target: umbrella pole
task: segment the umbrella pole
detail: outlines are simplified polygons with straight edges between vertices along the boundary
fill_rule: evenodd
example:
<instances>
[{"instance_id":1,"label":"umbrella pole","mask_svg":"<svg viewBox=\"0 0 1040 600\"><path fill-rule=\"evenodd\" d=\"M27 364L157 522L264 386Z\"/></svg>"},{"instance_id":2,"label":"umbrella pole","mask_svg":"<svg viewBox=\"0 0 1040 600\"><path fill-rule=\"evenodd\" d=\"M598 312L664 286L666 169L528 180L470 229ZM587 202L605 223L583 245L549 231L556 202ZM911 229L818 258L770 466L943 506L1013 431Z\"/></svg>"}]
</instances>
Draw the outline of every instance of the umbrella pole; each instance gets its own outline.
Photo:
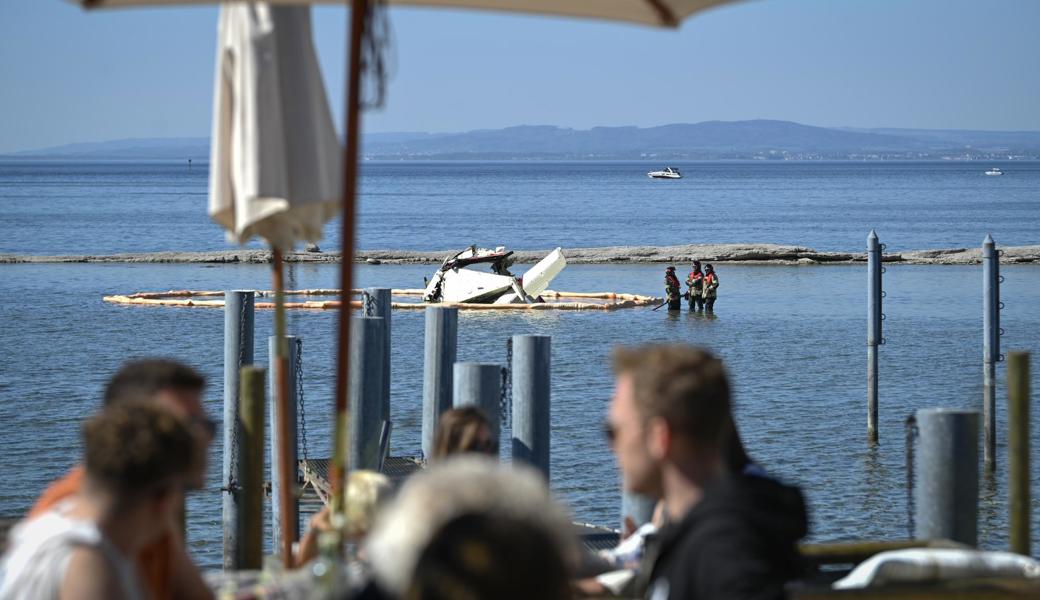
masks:
<instances>
[{"instance_id":1,"label":"umbrella pole","mask_svg":"<svg viewBox=\"0 0 1040 600\"><path fill-rule=\"evenodd\" d=\"M291 456L290 442L295 440L295 436L290 436L290 429L288 420L289 384L289 353L287 335L283 270L283 259L281 250L273 247L273 286L275 294L275 311L274 320L277 352L275 357L276 397L276 422L272 427L277 427L279 439L279 476L282 483L280 490L280 517L282 525L281 535L283 564L288 569L293 567L292 545L295 541L295 528L291 524L297 522L296 507L294 500L296 492L296 464L288 464Z\"/></svg>"},{"instance_id":2,"label":"umbrella pole","mask_svg":"<svg viewBox=\"0 0 1040 600\"><path fill-rule=\"evenodd\" d=\"M348 416L347 395L349 376L350 304L353 285L352 271L354 255L360 109L361 44L367 9L367 0L353 0L350 9L350 31L345 114L346 118L345 137L345 151L343 157L343 199L340 276L341 284L341 297L337 354L337 373L335 393L334 454L330 476L333 492L332 510L334 514L344 514L345 478L349 458L347 454Z\"/></svg>"}]
</instances>

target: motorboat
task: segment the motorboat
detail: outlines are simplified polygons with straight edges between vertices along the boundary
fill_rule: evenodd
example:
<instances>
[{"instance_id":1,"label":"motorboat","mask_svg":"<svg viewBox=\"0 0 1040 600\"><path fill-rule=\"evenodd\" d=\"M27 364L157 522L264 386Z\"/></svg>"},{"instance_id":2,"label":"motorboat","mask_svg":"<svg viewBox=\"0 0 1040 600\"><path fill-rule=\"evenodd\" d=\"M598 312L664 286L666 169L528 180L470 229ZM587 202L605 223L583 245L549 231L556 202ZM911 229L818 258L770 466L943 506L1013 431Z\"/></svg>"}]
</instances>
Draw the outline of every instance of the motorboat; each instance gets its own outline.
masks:
<instances>
[{"instance_id":1,"label":"motorboat","mask_svg":"<svg viewBox=\"0 0 1040 600\"><path fill-rule=\"evenodd\" d=\"M675 179L679 179L683 177L677 169L671 167L667 167L663 170L647 172L648 177L652 178Z\"/></svg>"},{"instance_id":2,"label":"motorboat","mask_svg":"<svg viewBox=\"0 0 1040 600\"><path fill-rule=\"evenodd\" d=\"M474 245L445 259L442 265L428 282L423 293L423 301L430 303L444 302L461 303L494 304L535 303L541 301L539 297L547 288L549 284L567 265L561 248L557 248L519 277L509 271L515 260L513 251L507 251L502 245L494 249L478 248Z\"/></svg>"},{"instance_id":3,"label":"motorboat","mask_svg":"<svg viewBox=\"0 0 1040 600\"><path fill-rule=\"evenodd\" d=\"M985 170L985 175L990 176L998 176L1003 175L1003 173L1001 169L994 167L986 171Z\"/></svg>"}]
</instances>

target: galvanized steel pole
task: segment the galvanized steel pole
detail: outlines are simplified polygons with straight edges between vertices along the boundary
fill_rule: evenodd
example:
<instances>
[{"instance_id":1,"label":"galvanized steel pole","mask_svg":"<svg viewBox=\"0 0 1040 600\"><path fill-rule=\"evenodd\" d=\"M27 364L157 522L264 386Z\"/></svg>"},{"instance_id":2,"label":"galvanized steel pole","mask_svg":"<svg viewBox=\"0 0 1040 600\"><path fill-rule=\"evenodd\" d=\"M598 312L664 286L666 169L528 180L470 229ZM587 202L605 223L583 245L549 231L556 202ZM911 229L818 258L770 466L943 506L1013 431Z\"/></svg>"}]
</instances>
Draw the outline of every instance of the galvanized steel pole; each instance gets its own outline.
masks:
<instances>
[{"instance_id":1,"label":"galvanized steel pole","mask_svg":"<svg viewBox=\"0 0 1040 600\"><path fill-rule=\"evenodd\" d=\"M541 471L548 482L550 475L550 462L551 354L551 337L539 335L517 335L512 337L512 460L525 462Z\"/></svg>"},{"instance_id":2,"label":"galvanized steel pole","mask_svg":"<svg viewBox=\"0 0 1040 600\"><path fill-rule=\"evenodd\" d=\"M239 416L240 373L241 367L253 364L254 350L254 295L252 290L225 291L224 349L223 441L222 490L223 568L228 569L240 569L241 545L239 526L239 510L240 492L239 483L241 424Z\"/></svg>"},{"instance_id":3,"label":"galvanized steel pole","mask_svg":"<svg viewBox=\"0 0 1040 600\"><path fill-rule=\"evenodd\" d=\"M916 414L920 447L916 469L917 481L915 488L915 538L920 539L947 539L975 546L977 541L978 487L978 438L979 416L977 411L941 409L919 409Z\"/></svg>"},{"instance_id":4,"label":"galvanized steel pole","mask_svg":"<svg viewBox=\"0 0 1040 600\"><path fill-rule=\"evenodd\" d=\"M984 464L987 471L995 470L996 446L996 364L1000 359L1000 349L999 255L991 235L987 235L983 243L982 253L983 257L983 294L984 380L983 414L984 430Z\"/></svg>"},{"instance_id":5,"label":"galvanized steel pole","mask_svg":"<svg viewBox=\"0 0 1040 600\"><path fill-rule=\"evenodd\" d=\"M1009 436L1008 441L1008 476L1010 551L1027 556L1031 554L1030 523L1030 462L1029 458L1030 408L1030 354L1026 352L1010 352L1008 359L1007 369L1008 415Z\"/></svg>"},{"instance_id":6,"label":"galvanized steel pole","mask_svg":"<svg viewBox=\"0 0 1040 600\"><path fill-rule=\"evenodd\" d=\"M501 365L457 362L454 366L453 378L454 382L454 393L453 406L457 408L462 406L473 405L478 407L485 412L491 424L492 434L495 440L500 439L500 406L502 386Z\"/></svg>"},{"instance_id":7,"label":"galvanized steel pole","mask_svg":"<svg viewBox=\"0 0 1040 600\"><path fill-rule=\"evenodd\" d=\"M884 343L882 333L882 246L875 231L871 230L867 240L868 285L867 290L867 346L868 354L867 375L868 441L875 444L878 440L878 346Z\"/></svg>"},{"instance_id":8,"label":"galvanized steel pole","mask_svg":"<svg viewBox=\"0 0 1040 600\"><path fill-rule=\"evenodd\" d=\"M351 329L350 379L349 394L351 416L349 449L351 458L350 470L377 470L380 464L379 441L383 420L383 353L385 328L381 317L355 317Z\"/></svg>"},{"instance_id":9,"label":"galvanized steel pole","mask_svg":"<svg viewBox=\"0 0 1040 600\"><path fill-rule=\"evenodd\" d=\"M300 354L299 339L295 336L285 336L289 351L288 365L289 395L286 407L287 429L289 437L288 449L289 473L298 475L298 419L297 408L299 400L297 393L299 383L295 366L301 358ZM276 551L282 544L281 490L282 486L279 452L280 443L279 428L272 426L271 430L269 450L269 461L271 472L271 506L272 546ZM272 335L268 339L269 357L269 389L271 390L269 406L269 421L272 425L276 422L277 408L277 395L273 392L276 388L277 376L275 372L280 362L276 360L278 339ZM294 508L290 513L297 516L296 522L288 524L291 530L291 539L299 540L299 505L296 481L290 481L293 488Z\"/></svg>"},{"instance_id":10,"label":"galvanized steel pole","mask_svg":"<svg viewBox=\"0 0 1040 600\"><path fill-rule=\"evenodd\" d=\"M453 370L457 353L458 308L428 307L425 311L425 328L424 351L422 434L422 452L424 458L429 459L433 449L434 437L440 415L452 407L453 397Z\"/></svg>"},{"instance_id":11,"label":"galvanized steel pole","mask_svg":"<svg viewBox=\"0 0 1040 600\"><path fill-rule=\"evenodd\" d=\"M383 395L382 399L383 415L383 420L390 422L391 357L392 338L391 333L392 309L392 291L388 288L368 288L364 291L368 297L364 307L364 316L382 318L385 331L384 335L383 366Z\"/></svg>"}]
</instances>

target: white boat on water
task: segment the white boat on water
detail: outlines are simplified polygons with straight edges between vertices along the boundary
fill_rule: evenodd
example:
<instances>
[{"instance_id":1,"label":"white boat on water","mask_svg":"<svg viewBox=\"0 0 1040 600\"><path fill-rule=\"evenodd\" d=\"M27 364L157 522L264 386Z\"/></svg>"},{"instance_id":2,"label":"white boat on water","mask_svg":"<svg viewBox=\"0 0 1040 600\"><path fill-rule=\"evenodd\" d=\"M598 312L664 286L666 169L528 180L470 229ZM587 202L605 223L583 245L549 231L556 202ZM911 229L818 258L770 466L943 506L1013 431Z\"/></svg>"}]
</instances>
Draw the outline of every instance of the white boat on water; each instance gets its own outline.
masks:
<instances>
[{"instance_id":1,"label":"white boat on water","mask_svg":"<svg viewBox=\"0 0 1040 600\"><path fill-rule=\"evenodd\" d=\"M1001 169L994 167L986 171L985 170L985 175L990 176L998 176L1003 175L1003 173Z\"/></svg>"},{"instance_id":2,"label":"white boat on water","mask_svg":"<svg viewBox=\"0 0 1040 600\"><path fill-rule=\"evenodd\" d=\"M671 167L667 167L663 170L657 171L652 171L647 173L648 177L653 178L678 179L683 177L678 170Z\"/></svg>"}]
</instances>

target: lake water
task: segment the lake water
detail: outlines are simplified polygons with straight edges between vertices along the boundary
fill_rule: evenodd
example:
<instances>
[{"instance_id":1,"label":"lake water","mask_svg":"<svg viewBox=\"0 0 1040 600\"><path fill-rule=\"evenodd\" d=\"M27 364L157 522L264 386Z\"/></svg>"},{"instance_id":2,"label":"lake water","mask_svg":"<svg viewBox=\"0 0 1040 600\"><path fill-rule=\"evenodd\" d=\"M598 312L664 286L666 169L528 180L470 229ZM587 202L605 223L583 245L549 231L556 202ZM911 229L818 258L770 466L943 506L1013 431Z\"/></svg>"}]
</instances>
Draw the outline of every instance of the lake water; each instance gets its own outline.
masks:
<instances>
[{"instance_id":1,"label":"lake water","mask_svg":"<svg viewBox=\"0 0 1040 600\"><path fill-rule=\"evenodd\" d=\"M650 180L644 173L661 165L623 162L597 163L366 163L362 166L359 249L447 249L477 245L504 245L518 249L628 245L759 242L804 245L820 250L863 251L868 230L877 229L890 251L978 246L989 230L1004 245L1035 244L1040 223L1040 162L1009 162L1002 177L985 177L986 164L974 162L904 163L751 162L675 163L686 174L683 180ZM207 168L165 162L127 163L0 162L0 252L47 254L107 253L170 250L209 250L227 248L221 230L205 218ZM339 248L338 223L328 225L327 247Z\"/></svg>"},{"instance_id":2,"label":"lake water","mask_svg":"<svg viewBox=\"0 0 1040 600\"><path fill-rule=\"evenodd\" d=\"M600 429L612 387L608 357L614 344L677 340L707 346L725 358L735 384L738 419L750 453L769 470L804 488L811 506L813 540L888 539L906 536L904 419L916 409L939 406L980 409L982 393L981 267L891 265L885 275L885 345L881 349L880 446L868 447L865 428L865 268L861 265L799 266L722 265L717 319L641 309L604 313L461 313L458 359L502 363L510 334L552 334L552 487L580 520L612 525L618 521L617 471ZM786 242L839 250L859 249L868 229L875 226L890 249L977 245L989 230L1003 244L1040 244L1040 173L1035 165L1008 165L1004 178L985 178L977 165L720 164L678 165L691 176L679 182L643 182L648 165L630 164L632 194L632 208L600 222L625 194L582 174L605 199L569 179L568 170L612 173L618 165L550 164L366 165L361 234L363 247L434 248L500 242L529 247L732 241ZM269 288L269 267L262 265L25 264L0 266L6 301L0 305L0 493L0 516L17 516L29 506L42 487L78 460L78 424L97 407L100 388L117 364L131 356L159 354L180 357L201 369L211 381L205 402L214 418L221 416L223 314L218 310L114 306L101 302L101 295L145 290ZM187 175L179 185L171 165L20 165L0 167L2 252L56 253L223 248L220 233L204 219L205 175ZM289 332L303 337L305 401L310 456L327 456L332 393L335 314L292 311ZM393 454L419 453L423 313L402 310L393 315ZM1040 268L1004 265L1002 348L1040 351ZM562 273L552 287L580 291L613 290L660 295L660 265L573 265ZM189 542L201 565L220 565L219 438L211 449L208 485L189 499ZM979 542L989 549L1006 546L1006 441L1004 367L998 366L998 476L983 482ZM540 215L541 237L526 244L512 228L535 231L509 199L544 198L550 189L573 190L556 221ZM357 270L361 286L417 287L433 266L361 266ZM293 265L288 271L288 288L336 287L336 265ZM731 214L700 235L676 239L693 214L710 215ZM256 324L258 362L266 362L266 337L272 331L271 312L259 311ZM927 194L944 172L967 187ZM133 206L132 218L117 217L112 190L121 187L121 203ZM462 219L436 226L439 238L420 227L446 213ZM968 197L992 193L985 217ZM441 212L406 205L425 202L424 187ZM800 187L821 216L793 199ZM731 168L729 184L705 182ZM489 195L478 202L480 172ZM1040 389L1039 369L1034 358L1033 390ZM674 202L641 204L673 193ZM873 169L893 169L891 178L871 173ZM838 199L827 209L823 198L830 192ZM1040 417L1033 411L1033 432L1040 432ZM1033 482L1040 476L1040 461L1033 461Z\"/></svg>"}]
</instances>

